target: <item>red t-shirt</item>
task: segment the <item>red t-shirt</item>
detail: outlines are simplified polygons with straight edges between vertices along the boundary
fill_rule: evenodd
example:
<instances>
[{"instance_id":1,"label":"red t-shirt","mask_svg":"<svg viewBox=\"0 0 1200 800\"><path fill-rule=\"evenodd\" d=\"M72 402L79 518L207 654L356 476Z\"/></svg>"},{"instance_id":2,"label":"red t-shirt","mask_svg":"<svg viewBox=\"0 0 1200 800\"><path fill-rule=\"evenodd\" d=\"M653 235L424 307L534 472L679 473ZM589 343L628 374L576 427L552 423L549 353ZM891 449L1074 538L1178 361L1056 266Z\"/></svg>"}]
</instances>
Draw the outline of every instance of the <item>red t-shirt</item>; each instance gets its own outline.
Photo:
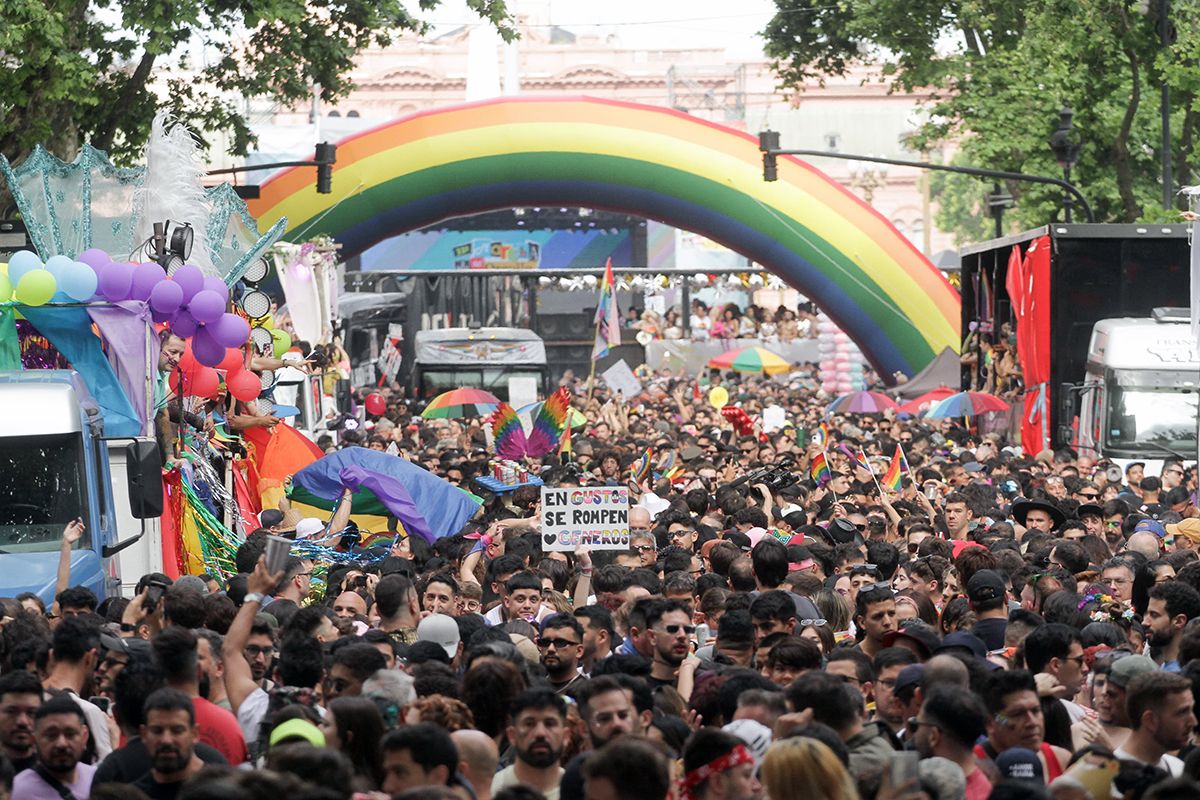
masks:
<instances>
[{"instance_id":1,"label":"red t-shirt","mask_svg":"<svg viewBox=\"0 0 1200 800\"><path fill-rule=\"evenodd\" d=\"M221 708L203 698L193 697L199 740L219 751L232 766L246 762L249 756L242 732L235 716L228 710Z\"/></svg>"},{"instance_id":2,"label":"red t-shirt","mask_svg":"<svg viewBox=\"0 0 1200 800\"><path fill-rule=\"evenodd\" d=\"M993 787L982 770L977 767L966 777L966 787L965 796L966 800L987 800Z\"/></svg>"}]
</instances>

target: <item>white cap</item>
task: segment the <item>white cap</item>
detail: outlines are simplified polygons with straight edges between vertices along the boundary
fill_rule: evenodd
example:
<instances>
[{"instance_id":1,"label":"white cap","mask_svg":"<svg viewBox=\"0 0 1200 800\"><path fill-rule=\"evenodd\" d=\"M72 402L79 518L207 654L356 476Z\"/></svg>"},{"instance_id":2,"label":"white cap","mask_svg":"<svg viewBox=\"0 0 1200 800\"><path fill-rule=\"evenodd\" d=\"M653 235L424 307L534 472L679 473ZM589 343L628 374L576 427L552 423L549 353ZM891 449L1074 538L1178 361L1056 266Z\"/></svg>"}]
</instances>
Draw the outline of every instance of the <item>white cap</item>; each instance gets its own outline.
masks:
<instances>
[{"instance_id":1,"label":"white cap","mask_svg":"<svg viewBox=\"0 0 1200 800\"><path fill-rule=\"evenodd\" d=\"M444 614L433 614L420 621L417 627L417 641L429 641L440 645L451 660L455 657L460 641L460 634L458 626L453 618Z\"/></svg>"},{"instance_id":2,"label":"white cap","mask_svg":"<svg viewBox=\"0 0 1200 800\"><path fill-rule=\"evenodd\" d=\"M758 721L746 718L733 721L725 725L722 730L735 736L742 740L755 758L756 763L760 763L772 741L772 733L770 729Z\"/></svg>"},{"instance_id":3,"label":"white cap","mask_svg":"<svg viewBox=\"0 0 1200 800\"><path fill-rule=\"evenodd\" d=\"M314 518L304 518L297 523L296 528L296 539L307 539L324 531L326 525L320 519Z\"/></svg>"}]
</instances>

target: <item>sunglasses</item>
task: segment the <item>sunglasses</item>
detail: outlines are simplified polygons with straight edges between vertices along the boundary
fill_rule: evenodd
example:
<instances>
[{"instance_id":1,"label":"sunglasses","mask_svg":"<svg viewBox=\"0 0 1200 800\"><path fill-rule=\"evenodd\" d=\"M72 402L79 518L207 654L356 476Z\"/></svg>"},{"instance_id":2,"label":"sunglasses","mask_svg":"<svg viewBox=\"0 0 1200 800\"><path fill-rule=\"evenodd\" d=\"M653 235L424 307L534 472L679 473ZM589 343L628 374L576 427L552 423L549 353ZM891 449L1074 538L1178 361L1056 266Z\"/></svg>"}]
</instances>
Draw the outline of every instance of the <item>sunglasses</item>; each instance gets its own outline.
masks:
<instances>
[{"instance_id":1,"label":"sunglasses","mask_svg":"<svg viewBox=\"0 0 1200 800\"><path fill-rule=\"evenodd\" d=\"M538 647L544 650L553 647L556 649L565 649L571 647L578 646L580 642L559 638L543 638L538 643Z\"/></svg>"},{"instance_id":2,"label":"sunglasses","mask_svg":"<svg viewBox=\"0 0 1200 800\"><path fill-rule=\"evenodd\" d=\"M870 573L878 573L878 568L876 564L865 564L852 566L849 573L852 576Z\"/></svg>"},{"instance_id":3,"label":"sunglasses","mask_svg":"<svg viewBox=\"0 0 1200 800\"><path fill-rule=\"evenodd\" d=\"M818 618L811 618L807 619L800 619L800 627L820 627L827 624L827 620Z\"/></svg>"},{"instance_id":4,"label":"sunglasses","mask_svg":"<svg viewBox=\"0 0 1200 800\"><path fill-rule=\"evenodd\" d=\"M667 634L674 635L678 634L681 630L689 636L693 634L695 630L695 626L689 625L669 624L664 626L664 630Z\"/></svg>"},{"instance_id":5,"label":"sunglasses","mask_svg":"<svg viewBox=\"0 0 1200 800\"><path fill-rule=\"evenodd\" d=\"M890 596L893 592L890 582L878 582L860 588L858 593L861 595L865 593L869 593L879 591L886 591Z\"/></svg>"},{"instance_id":6,"label":"sunglasses","mask_svg":"<svg viewBox=\"0 0 1200 800\"><path fill-rule=\"evenodd\" d=\"M630 550L637 553L652 552L656 550L655 545L644 544L639 545L631 545Z\"/></svg>"}]
</instances>

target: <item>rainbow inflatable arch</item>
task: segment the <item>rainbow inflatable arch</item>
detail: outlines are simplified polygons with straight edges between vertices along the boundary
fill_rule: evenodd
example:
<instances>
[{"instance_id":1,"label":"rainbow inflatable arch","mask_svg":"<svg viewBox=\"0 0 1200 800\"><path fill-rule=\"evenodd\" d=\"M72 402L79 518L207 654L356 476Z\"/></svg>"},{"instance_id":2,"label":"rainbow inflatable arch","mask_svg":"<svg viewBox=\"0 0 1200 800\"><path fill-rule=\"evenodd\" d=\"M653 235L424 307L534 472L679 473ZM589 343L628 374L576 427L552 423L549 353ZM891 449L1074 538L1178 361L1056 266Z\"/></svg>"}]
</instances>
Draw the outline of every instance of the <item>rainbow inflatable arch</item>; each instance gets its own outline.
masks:
<instances>
[{"instance_id":1,"label":"rainbow inflatable arch","mask_svg":"<svg viewBox=\"0 0 1200 800\"><path fill-rule=\"evenodd\" d=\"M583 206L639 215L703 235L751 258L814 300L854 340L881 375L916 374L946 347L959 348L959 297L937 269L884 218L813 166L796 158L779 158L777 182L765 183L756 137L668 109L601 99L518 97L441 108L405 117L340 141L331 195L316 194L312 167L292 168L269 179L249 206L261 226L288 217L290 234L305 239L325 233L339 241L347 258L386 238L456 216L517 206Z\"/></svg>"}]
</instances>

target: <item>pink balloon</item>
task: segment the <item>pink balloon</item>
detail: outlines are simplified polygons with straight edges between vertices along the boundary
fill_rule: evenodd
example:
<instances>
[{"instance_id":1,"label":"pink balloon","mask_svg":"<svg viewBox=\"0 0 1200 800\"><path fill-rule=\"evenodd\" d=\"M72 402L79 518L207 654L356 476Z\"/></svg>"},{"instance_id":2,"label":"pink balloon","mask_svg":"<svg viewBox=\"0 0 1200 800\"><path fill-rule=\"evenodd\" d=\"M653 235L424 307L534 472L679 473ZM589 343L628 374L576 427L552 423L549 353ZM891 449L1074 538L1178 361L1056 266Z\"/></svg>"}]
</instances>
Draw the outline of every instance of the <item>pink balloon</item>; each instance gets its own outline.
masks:
<instances>
[{"instance_id":1,"label":"pink balloon","mask_svg":"<svg viewBox=\"0 0 1200 800\"><path fill-rule=\"evenodd\" d=\"M216 341L228 348L237 348L246 342L250 334L249 324L237 314L225 313L214 323L208 326L207 330Z\"/></svg>"},{"instance_id":2,"label":"pink balloon","mask_svg":"<svg viewBox=\"0 0 1200 800\"><path fill-rule=\"evenodd\" d=\"M188 310L198 323L209 324L216 322L221 317L225 310L225 301L215 292L202 288L188 303Z\"/></svg>"},{"instance_id":3,"label":"pink balloon","mask_svg":"<svg viewBox=\"0 0 1200 800\"><path fill-rule=\"evenodd\" d=\"M201 364L208 367L216 367L224 359L226 348L215 341L206 329L201 329L193 336L193 352L197 361Z\"/></svg>"},{"instance_id":4,"label":"pink balloon","mask_svg":"<svg viewBox=\"0 0 1200 800\"><path fill-rule=\"evenodd\" d=\"M189 302L194 295L203 290L205 277L199 268L190 264L186 264L177 270L171 277L183 290L185 303Z\"/></svg>"}]
</instances>

